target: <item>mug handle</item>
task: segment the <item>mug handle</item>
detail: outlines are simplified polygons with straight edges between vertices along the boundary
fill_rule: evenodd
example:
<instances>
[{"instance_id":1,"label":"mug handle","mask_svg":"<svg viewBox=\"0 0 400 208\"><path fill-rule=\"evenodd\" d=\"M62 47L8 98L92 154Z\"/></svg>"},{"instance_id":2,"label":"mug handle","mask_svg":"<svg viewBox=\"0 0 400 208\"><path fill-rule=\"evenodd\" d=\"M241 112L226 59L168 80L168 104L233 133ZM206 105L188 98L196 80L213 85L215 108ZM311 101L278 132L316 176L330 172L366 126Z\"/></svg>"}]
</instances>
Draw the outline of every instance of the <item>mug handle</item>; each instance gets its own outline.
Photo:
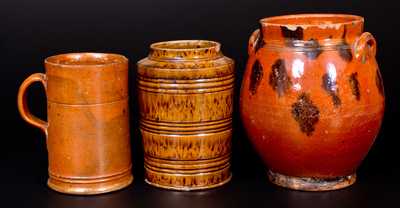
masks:
<instances>
[{"instance_id":1,"label":"mug handle","mask_svg":"<svg viewBox=\"0 0 400 208\"><path fill-rule=\"evenodd\" d=\"M259 32L260 34L260 29L256 29L251 35L248 42L248 54L250 55L254 53L255 53L255 47L260 35Z\"/></svg>"},{"instance_id":2,"label":"mug handle","mask_svg":"<svg viewBox=\"0 0 400 208\"><path fill-rule=\"evenodd\" d=\"M374 58L376 54L376 41L372 34L368 32L365 32L361 34L361 36L355 41L354 50L355 54L355 58L363 63L364 63L370 58Z\"/></svg>"},{"instance_id":3,"label":"mug handle","mask_svg":"<svg viewBox=\"0 0 400 208\"><path fill-rule=\"evenodd\" d=\"M44 85L45 91L47 91L46 75L42 73L36 73L31 75L26 79L24 81L21 85L18 92L18 96L17 100L18 104L18 109L23 119L28 123L42 130L45 134L47 137L47 131L48 123L42 120L31 114L27 105L27 99L26 101L27 93L26 95L27 89L32 83L36 82L40 82Z\"/></svg>"}]
</instances>

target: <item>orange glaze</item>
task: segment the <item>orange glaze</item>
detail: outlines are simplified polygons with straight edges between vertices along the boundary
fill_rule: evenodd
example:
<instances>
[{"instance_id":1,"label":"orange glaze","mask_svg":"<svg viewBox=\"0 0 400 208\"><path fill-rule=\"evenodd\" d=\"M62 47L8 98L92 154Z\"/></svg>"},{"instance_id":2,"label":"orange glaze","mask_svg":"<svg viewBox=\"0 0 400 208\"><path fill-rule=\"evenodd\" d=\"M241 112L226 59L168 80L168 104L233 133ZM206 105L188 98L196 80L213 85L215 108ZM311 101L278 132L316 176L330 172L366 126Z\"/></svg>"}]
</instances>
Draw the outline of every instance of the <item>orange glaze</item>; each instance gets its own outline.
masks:
<instances>
[{"instance_id":1,"label":"orange glaze","mask_svg":"<svg viewBox=\"0 0 400 208\"><path fill-rule=\"evenodd\" d=\"M129 118L128 69L128 59L122 55L102 53L71 53L52 56L45 60L46 73L36 73L31 75L21 84L18 94L18 109L23 119L30 124L41 129L46 137L46 145L48 153L48 168L49 178L47 183L50 188L63 193L81 195L91 195L112 192L126 187L133 182L131 155ZM47 121L41 120L30 113L27 100L27 88L35 82L42 82L47 98Z\"/></svg>"},{"instance_id":2,"label":"orange glaze","mask_svg":"<svg viewBox=\"0 0 400 208\"><path fill-rule=\"evenodd\" d=\"M269 169L275 172L289 176L304 177L329 178L349 175L354 173L372 145L380 127L384 111L384 92L379 70L375 57L376 43L371 34L363 33L363 17L349 15L308 14L283 16L261 19L261 28L253 33L249 42L249 57L241 88L240 103L242 121L255 148Z\"/></svg>"}]
</instances>

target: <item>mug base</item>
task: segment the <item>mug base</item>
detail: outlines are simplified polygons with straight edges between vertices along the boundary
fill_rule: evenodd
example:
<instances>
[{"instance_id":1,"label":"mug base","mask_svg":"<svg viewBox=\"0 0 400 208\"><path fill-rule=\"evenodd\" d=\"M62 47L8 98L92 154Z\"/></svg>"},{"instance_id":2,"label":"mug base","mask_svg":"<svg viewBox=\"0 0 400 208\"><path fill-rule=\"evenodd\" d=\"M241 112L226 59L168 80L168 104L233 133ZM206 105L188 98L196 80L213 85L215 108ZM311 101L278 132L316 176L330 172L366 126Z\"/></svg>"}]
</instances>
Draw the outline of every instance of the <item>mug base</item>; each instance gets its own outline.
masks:
<instances>
[{"instance_id":1,"label":"mug base","mask_svg":"<svg viewBox=\"0 0 400 208\"><path fill-rule=\"evenodd\" d=\"M118 174L112 176L108 176L99 178L77 179L73 178L63 178L55 176L51 174L49 178L47 183L50 188L58 192L67 194L80 195L90 195L101 194L119 190L126 187L132 183L133 179L130 169L128 171Z\"/></svg>"},{"instance_id":2,"label":"mug base","mask_svg":"<svg viewBox=\"0 0 400 208\"><path fill-rule=\"evenodd\" d=\"M346 176L336 177L331 179L311 177L299 177L289 176L278 173L273 172L268 170L268 177L270 182L276 185L287 188L295 190L308 191L328 191L340 189L350 186L355 183L356 179L356 173Z\"/></svg>"}]
</instances>

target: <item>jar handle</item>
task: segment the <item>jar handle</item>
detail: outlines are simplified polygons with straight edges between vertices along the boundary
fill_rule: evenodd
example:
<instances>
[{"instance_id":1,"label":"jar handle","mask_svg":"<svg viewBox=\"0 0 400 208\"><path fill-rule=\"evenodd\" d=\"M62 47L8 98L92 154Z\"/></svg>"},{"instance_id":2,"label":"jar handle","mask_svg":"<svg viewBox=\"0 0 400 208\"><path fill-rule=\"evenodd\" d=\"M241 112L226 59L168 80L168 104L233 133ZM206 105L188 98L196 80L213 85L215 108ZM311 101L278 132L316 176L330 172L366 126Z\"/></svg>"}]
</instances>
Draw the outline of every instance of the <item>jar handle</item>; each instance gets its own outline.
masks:
<instances>
[{"instance_id":1,"label":"jar handle","mask_svg":"<svg viewBox=\"0 0 400 208\"><path fill-rule=\"evenodd\" d=\"M251 35L249 39L248 46L248 54L250 55L255 53L256 47L255 49L257 42L260 40L258 40L260 37L260 29L256 29Z\"/></svg>"},{"instance_id":2,"label":"jar handle","mask_svg":"<svg viewBox=\"0 0 400 208\"><path fill-rule=\"evenodd\" d=\"M376 54L376 41L372 34L368 32L364 32L355 42L354 47L355 58L363 63L364 63L370 58L374 58Z\"/></svg>"},{"instance_id":3,"label":"jar handle","mask_svg":"<svg viewBox=\"0 0 400 208\"><path fill-rule=\"evenodd\" d=\"M27 105L27 101L26 99L27 95L26 92L27 89L32 83L37 82L41 82L43 85L46 91L47 86L46 81L46 75L42 73L36 73L31 75L26 79L24 81L21 85L18 92L18 96L17 100L18 104L18 109L23 119L28 123L34 126L40 128L45 134L47 138L47 131L48 123L42 120L31 114Z\"/></svg>"}]
</instances>

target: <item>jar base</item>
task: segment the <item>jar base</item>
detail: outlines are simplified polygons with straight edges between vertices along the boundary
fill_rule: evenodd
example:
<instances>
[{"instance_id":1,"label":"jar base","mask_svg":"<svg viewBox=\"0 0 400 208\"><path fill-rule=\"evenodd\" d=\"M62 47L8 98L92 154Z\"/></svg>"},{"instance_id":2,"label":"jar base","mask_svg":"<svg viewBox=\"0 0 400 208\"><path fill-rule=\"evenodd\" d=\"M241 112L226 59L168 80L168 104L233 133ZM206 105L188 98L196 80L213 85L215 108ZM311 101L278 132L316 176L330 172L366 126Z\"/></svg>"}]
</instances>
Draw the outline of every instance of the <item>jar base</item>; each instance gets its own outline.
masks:
<instances>
[{"instance_id":1,"label":"jar base","mask_svg":"<svg viewBox=\"0 0 400 208\"><path fill-rule=\"evenodd\" d=\"M231 181L232 175L229 175L229 177L219 183L205 186L192 187L188 186L181 187L179 186L171 186L163 185L156 183L151 182L147 179L145 179L145 182L150 185L156 187L164 189L180 191L196 191L210 189L219 187L224 185Z\"/></svg>"},{"instance_id":2,"label":"jar base","mask_svg":"<svg viewBox=\"0 0 400 208\"><path fill-rule=\"evenodd\" d=\"M145 166L145 182L155 187L173 190L188 191L209 189L224 185L231 180L230 163L230 154L228 154L223 156L211 159L187 160L171 160L158 158L154 158L148 155L145 155L144 168Z\"/></svg>"},{"instance_id":3,"label":"jar base","mask_svg":"<svg viewBox=\"0 0 400 208\"><path fill-rule=\"evenodd\" d=\"M51 174L49 174L49 178L47 184L50 188L58 192L67 194L80 195L90 195L101 194L119 190L128 186L133 182L133 177L131 173L130 169L119 174L104 177L83 179L67 178L58 177Z\"/></svg>"},{"instance_id":4,"label":"jar base","mask_svg":"<svg viewBox=\"0 0 400 208\"><path fill-rule=\"evenodd\" d=\"M287 188L296 190L307 191L327 191L341 189L349 186L355 183L356 179L356 175L355 173L351 175L332 178L328 179L312 177L300 177L288 176L270 171L268 171L268 177L270 182L276 185Z\"/></svg>"}]
</instances>

